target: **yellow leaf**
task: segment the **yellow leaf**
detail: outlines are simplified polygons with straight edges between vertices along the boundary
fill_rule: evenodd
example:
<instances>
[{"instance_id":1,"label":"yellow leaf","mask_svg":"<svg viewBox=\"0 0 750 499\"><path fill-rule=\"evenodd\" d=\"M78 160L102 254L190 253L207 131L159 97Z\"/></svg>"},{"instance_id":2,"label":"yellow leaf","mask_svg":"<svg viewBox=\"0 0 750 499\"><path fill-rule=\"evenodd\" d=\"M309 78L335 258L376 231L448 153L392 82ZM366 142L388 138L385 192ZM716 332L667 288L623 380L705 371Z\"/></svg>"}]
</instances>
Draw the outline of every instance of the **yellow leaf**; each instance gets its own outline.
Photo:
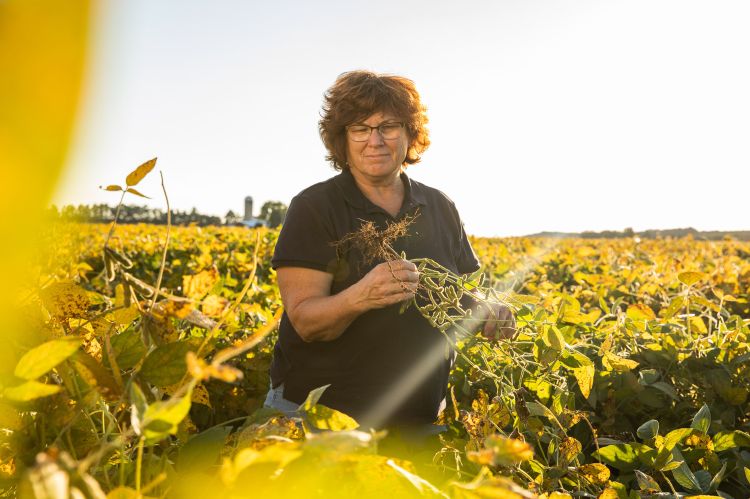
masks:
<instances>
[{"instance_id":1,"label":"yellow leaf","mask_svg":"<svg viewBox=\"0 0 750 499\"><path fill-rule=\"evenodd\" d=\"M628 306L627 310L626 315L633 320L646 320L646 321L655 319L655 315L651 308L643 304L639 303L635 303Z\"/></svg>"},{"instance_id":2,"label":"yellow leaf","mask_svg":"<svg viewBox=\"0 0 750 499\"><path fill-rule=\"evenodd\" d=\"M691 327L697 331L702 334L706 334L708 331L706 326L702 318L697 316L691 316L689 320Z\"/></svg>"},{"instance_id":3,"label":"yellow leaf","mask_svg":"<svg viewBox=\"0 0 750 499\"><path fill-rule=\"evenodd\" d=\"M127 176L126 181L127 186L130 187L137 185L154 167L158 158L154 158L140 165Z\"/></svg>"},{"instance_id":4,"label":"yellow leaf","mask_svg":"<svg viewBox=\"0 0 750 499\"><path fill-rule=\"evenodd\" d=\"M131 488L122 486L120 486L113 489L107 494L106 499L137 499L143 497L142 495Z\"/></svg>"},{"instance_id":5,"label":"yellow leaf","mask_svg":"<svg viewBox=\"0 0 750 499\"><path fill-rule=\"evenodd\" d=\"M121 325L127 325L129 324L140 316L140 313L138 309L135 305L131 305L130 307L119 309L114 310L112 314L115 322Z\"/></svg>"},{"instance_id":6,"label":"yellow leaf","mask_svg":"<svg viewBox=\"0 0 750 499\"><path fill-rule=\"evenodd\" d=\"M229 303L227 299L218 295L210 294L203 300L202 305L202 311L206 316L211 317L220 317Z\"/></svg>"},{"instance_id":7,"label":"yellow leaf","mask_svg":"<svg viewBox=\"0 0 750 499\"><path fill-rule=\"evenodd\" d=\"M586 464L578 467L576 472L591 483L597 485L605 485L608 481L610 477L610 470L606 465L599 463L594 463L590 464ZM616 497L616 491L613 497Z\"/></svg>"},{"instance_id":8,"label":"yellow leaf","mask_svg":"<svg viewBox=\"0 0 750 499\"><path fill-rule=\"evenodd\" d=\"M603 366L608 370L611 370L619 372L625 372L630 371L639 365L639 362L621 357L611 352L605 352L602 361Z\"/></svg>"},{"instance_id":9,"label":"yellow leaf","mask_svg":"<svg viewBox=\"0 0 750 499\"><path fill-rule=\"evenodd\" d=\"M219 276L218 271L214 268L201 271L196 274L183 276L183 292L186 297L196 299L200 299L204 296L211 290L218 280Z\"/></svg>"},{"instance_id":10,"label":"yellow leaf","mask_svg":"<svg viewBox=\"0 0 750 499\"><path fill-rule=\"evenodd\" d=\"M681 272L678 276L679 281L688 286L691 286L699 281L703 280L708 276L702 272Z\"/></svg>"},{"instance_id":11,"label":"yellow leaf","mask_svg":"<svg viewBox=\"0 0 750 499\"><path fill-rule=\"evenodd\" d=\"M109 191L121 191L123 190L121 186L117 185L109 185L105 187L104 190Z\"/></svg>"},{"instance_id":12,"label":"yellow leaf","mask_svg":"<svg viewBox=\"0 0 750 499\"><path fill-rule=\"evenodd\" d=\"M490 463L497 466L511 466L523 461L527 461L533 458L533 448L527 443L518 439L508 438L498 435L489 435L485 441L485 448L477 452L467 451L467 457L473 461L482 464L483 462Z\"/></svg>"},{"instance_id":13,"label":"yellow leaf","mask_svg":"<svg viewBox=\"0 0 750 499\"><path fill-rule=\"evenodd\" d=\"M582 450L582 446L580 442L576 439L572 437L566 437L560 442L559 447L560 458L564 464L562 465L564 466L573 461Z\"/></svg>"},{"instance_id":14,"label":"yellow leaf","mask_svg":"<svg viewBox=\"0 0 750 499\"><path fill-rule=\"evenodd\" d=\"M593 387L593 383L595 370L593 364L573 369L573 374L577 381L581 392L584 397L588 398Z\"/></svg>"},{"instance_id":15,"label":"yellow leaf","mask_svg":"<svg viewBox=\"0 0 750 499\"><path fill-rule=\"evenodd\" d=\"M86 314L90 305L90 301L85 290L74 283L64 281L51 284L40 292L40 296L45 307L49 311L51 315L58 319L62 319L76 317L84 317Z\"/></svg>"},{"instance_id":16,"label":"yellow leaf","mask_svg":"<svg viewBox=\"0 0 750 499\"><path fill-rule=\"evenodd\" d=\"M144 198L151 199L150 197L143 194L137 190L133 188L129 188L125 191L127 192Z\"/></svg>"},{"instance_id":17,"label":"yellow leaf","mask_svg":"<svg viewBox=\"0 0 750 499\"><path fill-rule=\"evenodd\" d=\"M1 403L0 404L0 428L12 430L18 430L22 428L23 422L18 410L14 407Z\"/></svg>"},{"instance_id":18,"label":"yellow leaf","mask_svg":"<svg viewBox=\"0 0 750 499\"><path fill-rule=\"evenodd\" d=\"M209 397L209 393L204 385L196 385L193 390L192 398L192 402L204 405L209 407L212 407L210 403Z\"/></svg>"},{"instance_id":19,"label":"yellow leaf","mask_svg":"<svg viewBox=\"0 0 750 499\"><path fill-rule=\"evenodd\" d=\"M596 498L599 499L619 499L619 496L616 490L612 488L607 488L602 491L602 493Z\"/></svg>"}]
</instances>

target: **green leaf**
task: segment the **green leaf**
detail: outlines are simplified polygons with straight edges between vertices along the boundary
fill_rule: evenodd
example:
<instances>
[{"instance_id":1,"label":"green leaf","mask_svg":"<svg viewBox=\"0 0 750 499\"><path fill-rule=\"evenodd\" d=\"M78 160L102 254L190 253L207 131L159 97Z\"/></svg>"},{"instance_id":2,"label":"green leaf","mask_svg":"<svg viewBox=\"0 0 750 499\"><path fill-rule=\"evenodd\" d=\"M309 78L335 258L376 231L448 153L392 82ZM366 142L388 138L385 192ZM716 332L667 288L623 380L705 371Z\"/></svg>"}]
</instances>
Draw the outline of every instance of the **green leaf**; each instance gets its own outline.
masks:
<instances>
[{"instance_id":1,"label":"green leaf","mask_svg":"<svg viewBox=\"0 0 750 499\"><path fill-rule=\"evenodd\" d=\"M189 390L187 394L181 398L176 400L158 401L153 403L148 406L144 414L141 422L144 426L142 427L143 435L149 443L153 443L166 437L171 434L173 435L177 433L179 423L186 417L189 412L191 405L192 390Z\"/></svg>"},{"instance_id":2,"label":"green leaf","mask_svg":"<svg viewBox=\"0 0 750 499\"><path fill-rule=\"evenodd\" d=\"M694 474L696 479L699 484L701 492L707 492L709 491L712 479L711 475L708 471L704 470L697 470Z\"/></svg>"},{"instance_id":3,"label":"green leaf","mask_svg":"<svg viewBox=\"0 0 750 499\"><path fill-rule=\"evenodd\" d=\"M49 341L34 348L24 354L17 364L14 372L15 376L28 380L33 380L47 373L76 352L79 348L81 344L81 340L76 337L67 337L61 339Z\"/></svg>"},{"instance_id":4,"label":"green leaf","mask_svg":"<svg viewBox=\"0 0 750 499\"><path fill-rule=\"evenodd\" d=\"M664 393L675 401L679 401L679 397L675 389L669 384L665 382L661 381L656 382L649 385L649 386L658 390Z\"/></svg>"},{"instance_id":5,"label":"green leaf","mask_svg":"<svg viewBox=\"0 0 750 499\"><path fill-rule=\"evenodd\" d=\"M168 343L160 346L150 352L144 361L140 372L144 379L158 387L164 387L172 385L179 382L185 374L187 370L186 359L187 352L194 349L193 343L188 341L178 341L180 342Z\"/></svg>"},{"instance_id":6,"label":"green leaf","mask_svg":"<svg viewBox=\"0 0 750 499\"><path fill-rule=\"evenodd\" d=\"M723 479L727 467L727 463L728 462L724 461L722 467L718 473L712 478L706 491L707 492L711 492L716 490L720 484Z\"/></svg>"},{"instance_id":7,"label":"green leaf","mask_svg":"<svg viewBox=\"0 0 750 499\"><path fill-rule=\"evenodd\" d=\"M693 419L691 424L691 428L695 429L703 433L707 434L711 423L711 415L710 410L707 404L704 404L701 408L695 415Z\"/></svg>"},{"instance_id":8,"label":"green leaf","mask_svg":"<svg viewBox=\"0 0 750 499\"><path fill-rule=\"evenodd\" d=\"M310 391L305 401L300 405L299 410L303 410L307 411L312 409L318 402L327 388L331 386L329 384L314 389Z\"/></svg>"},{"instance_id":9,"label":"green leaf","mask_svg":"<svg viewBox=\"0 0 750 499\"><path fill-rule=\"evenodd\" d=\"M661 492L661 489L657 482L650 476L636 469L634 471L640 490L645 491L645 490Z\"/></svg>"},{"instance_id":10,"label":"green leaf","mask_svg":"<svg viewBox=\"0 0 750 499\"><path fill-rule=\"evenodd\" d=\"M618 444L602 447L591 455L607 464L622 471L632 471L637 468L639 463L636 451L630 444Z\"/></svg>"},{"instance_id":11,"label":"green leaf","mask_svg":"<svg viewBox=\"0 0 750 499\"><path fill-rule=\"evenodd\" d=\"M670 431L666 436L662 447L671 451L676 445L693 432L693 428L681 428Z\"/></svg>"},{"instance_id":12,"label":"green leaf","mask_svg":"<svg viewBox=\"0 0 750 499\"><path fill-rule=\"evenodd\" d=\"M571 348L564 351L560 359L562 365L567 368L572 370L583 367L594 366L593 361L584 354L576 350Z\"/></svg>"},{"instance_id":13,"label":"green leaf","mask_svg":"<svg viewBox=\"0 0 750 499\"><path fill-rule=\"evenodd\" d=\"M25 402L57 393L61 390L61 386L41 383L36 381L28 381L20 385L6 388L3 393L7 399L20 402Z\"/></svg>"},{"instance_id":14,"label":"green leaf","mask_svg":"<svg viewBox=\"0 0 750 499\"><path fill-rule=\"evenodd\" d=\"M316 404L309 409L305 409L306 418L315 428L336 431L354 430L360 426L354 419L342 412L330 408L321 404Z\"/></svg>"},{"instance_id":15,"label":"green leaf","mask_svg":"<svg viewBox=\"0 0 750 499\"><path fill-rule=\"evenodd\" d=\"M130 328L121 333L110 337L110 342L116 362L119 368L123 370L131 368L137 364L146 354L147 349L142 340L140 332L134 328Z\"/></svg>"},{"instance_id":16,"label":"green leaf","mask_svg":"<svg viewBox=\"0 0 750 499\"><path fill-rule=\"evenodd\" d=\"M178 466L181 472L188 470L192 470L207 469L215 465L219 458L219 456L231 427L227 426L216 426L190 438L185 445L180 448L178 458Z\"/></svg>"},{"instance_id":17,"label":"green leaf","mask_svg":"<svg viewBox=\"0 0 750 499\"><path fill-rule=\"evenodd\" d=\"M638 381L641 386L648 386L658 381L660 375L658 371L654 369L643 369L638 372L639 376L639 380Z\"/></svg>"},{"instance_id":18,"label":"green leaf","mask_svg":"<svg viewBox=\"0 0 750 499\"><path fill-rule=\"evenodd\" d=\"M685 462L679 450L676 447L673 451L676 460L683 461L681 465L674 469L672 473L676 481L683 487L693 492L703 492L700 484Z\"/></svg>"},{"instance_id":19,"label":"green leaf","mask_svg":"<svg viewBox=\"0 0 750 499\"><path fill-rule=\"evenodd\" d=\"M720 432L713 436L714 450L716 452L720 452L738 447L750 447L750 434L737 430L738 431Z\"/></svg>"},{"instance_id":20,"label":"green leaf","mask_svg":"<svg viewBox=\"0 0 750 499\"><path fill-rule=\"evenodd\" d=\"M542 339L547 346L553 349L558 352L562 351L565 346L565 341L559 329L554 326L546 328L542 336Z\"/></svg>"},{"instance_id":21,"label":"green leaf","mask_svg":"<svg viewBox=\"0 0 750 499\"><path fill-rule=\"evenodd\" d=\"M680 461L674 460L676 461L671 461L664 465L660 470L664 472L673 470L684 464L684 461Z\"/></svg>"},{"instance_id":22,"label":"green leaf","mask_svg":"<svg viewBox=\"0 0 750 499\"><path fill-rule=\"evenodd\" d=\"M663 471L667 468L672 469L677 466L671 466L673 462L673 456L671 450L663 447L659 449L652 466L654 469Z\"/></svg>"},{"instance_id":23,"label":"green leaf","mask_svg":"<svg viewBox=\"0 0 750 499\"><path fill-rule=\"evenodd\" d=\"M145 412L148 407L148 401L136 382L131 383L129 391L131 403L131 425L137 434L142 434L142 422Z\"/></svg>"},{"instance_id":24,"label":"green leaf","mask_svg":"<svg viewBox=\"0 0 750 499\"><path fill-rule=\"evenodd\" d=\"M126 177L126 183L128 187L132 187L138 184L155 166L157 159L158 158L154 158L140 165L134 170Z\"/></svg>"},{"instance_id":25,"label":"green leaf","mask_svg":"<svg viewBox=\"0 0 750 499\"><path fill-rule=\"evenodd\" d=\"M653 419L648 421L643 424L637 429L637 433L638 437L644 440L654 439L653 438L658 435L659 429L659 422Z\"/></svg>"}]
</instances>

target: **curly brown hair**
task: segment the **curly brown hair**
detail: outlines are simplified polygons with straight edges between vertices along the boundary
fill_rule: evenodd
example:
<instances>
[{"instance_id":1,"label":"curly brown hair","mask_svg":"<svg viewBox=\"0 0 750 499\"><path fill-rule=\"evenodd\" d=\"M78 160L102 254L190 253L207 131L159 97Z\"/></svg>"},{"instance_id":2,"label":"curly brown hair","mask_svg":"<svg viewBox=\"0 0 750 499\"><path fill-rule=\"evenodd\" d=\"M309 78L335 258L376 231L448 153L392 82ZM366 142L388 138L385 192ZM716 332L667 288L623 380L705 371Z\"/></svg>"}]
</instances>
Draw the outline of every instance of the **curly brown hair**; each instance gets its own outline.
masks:
<instances>
[{"instance_id":1,"label":"curly brown hair","mask_svg":"<svg viewBox=\"0 0 750 499\"><path fill-rule=\"evenodd\" d=\"M319 128L320 135L328 152L326 158L336 170L348 169L346 126L361 121L378 112L392 114L402 120L409 136L409 145L403 166L419 162L422 154L430 144L427 122L426 108L422 103L413 81L404 77L361 70L342 73L325 94Z\"/></svg>"}]
</instances>

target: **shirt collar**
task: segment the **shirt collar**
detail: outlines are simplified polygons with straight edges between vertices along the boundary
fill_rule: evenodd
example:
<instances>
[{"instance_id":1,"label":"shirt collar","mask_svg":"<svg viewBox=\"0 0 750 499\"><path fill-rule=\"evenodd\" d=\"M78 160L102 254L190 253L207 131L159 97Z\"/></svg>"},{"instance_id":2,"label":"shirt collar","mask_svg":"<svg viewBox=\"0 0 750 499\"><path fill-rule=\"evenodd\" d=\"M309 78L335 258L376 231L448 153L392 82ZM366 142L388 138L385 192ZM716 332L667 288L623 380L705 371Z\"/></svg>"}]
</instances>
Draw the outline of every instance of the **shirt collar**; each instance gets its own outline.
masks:
<instances>
[{"instance_id":1,"label":"shirt collar","mask_svg":"<svg viewBox=\"0 0 750 499\"><path fill-rule=\"evenodd\" d=\"M352 206L360 209L365 210L369 213L376 212L383 212L383 210L370 201L361 191L357 185L355 180L349 169L344 169L334 180L346 202ZM427 204L425 196L420 184L411 180L404 171L400 175L405 188L404 199L401 212L406 212L417 206L426 206Z\"/></svg>"}]
</instances>

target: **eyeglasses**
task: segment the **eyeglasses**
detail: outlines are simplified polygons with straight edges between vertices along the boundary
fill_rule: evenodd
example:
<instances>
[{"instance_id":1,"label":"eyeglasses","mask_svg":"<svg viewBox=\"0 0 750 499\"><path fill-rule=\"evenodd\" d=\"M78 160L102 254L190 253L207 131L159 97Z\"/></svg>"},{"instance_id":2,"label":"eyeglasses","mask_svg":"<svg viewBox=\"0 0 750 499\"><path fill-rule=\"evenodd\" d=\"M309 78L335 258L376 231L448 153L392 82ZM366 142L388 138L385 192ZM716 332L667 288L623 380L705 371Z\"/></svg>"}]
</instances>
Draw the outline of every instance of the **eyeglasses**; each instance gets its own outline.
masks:
<instances>
[{"instance_id":1,"label":"eyeglasses","mask_svg":"<svg viewBox=\"0 0 750 499\"><path fill-rule=\"evenodd\" d=\"M374 127L366 125L349 125L346 129L351 140L358 142L363 142L368 141L373 130L377 129L382 138L386 140L391 140L399 138L404 125L402 122L386 122Z\"/></svg>"}]
</instances>

